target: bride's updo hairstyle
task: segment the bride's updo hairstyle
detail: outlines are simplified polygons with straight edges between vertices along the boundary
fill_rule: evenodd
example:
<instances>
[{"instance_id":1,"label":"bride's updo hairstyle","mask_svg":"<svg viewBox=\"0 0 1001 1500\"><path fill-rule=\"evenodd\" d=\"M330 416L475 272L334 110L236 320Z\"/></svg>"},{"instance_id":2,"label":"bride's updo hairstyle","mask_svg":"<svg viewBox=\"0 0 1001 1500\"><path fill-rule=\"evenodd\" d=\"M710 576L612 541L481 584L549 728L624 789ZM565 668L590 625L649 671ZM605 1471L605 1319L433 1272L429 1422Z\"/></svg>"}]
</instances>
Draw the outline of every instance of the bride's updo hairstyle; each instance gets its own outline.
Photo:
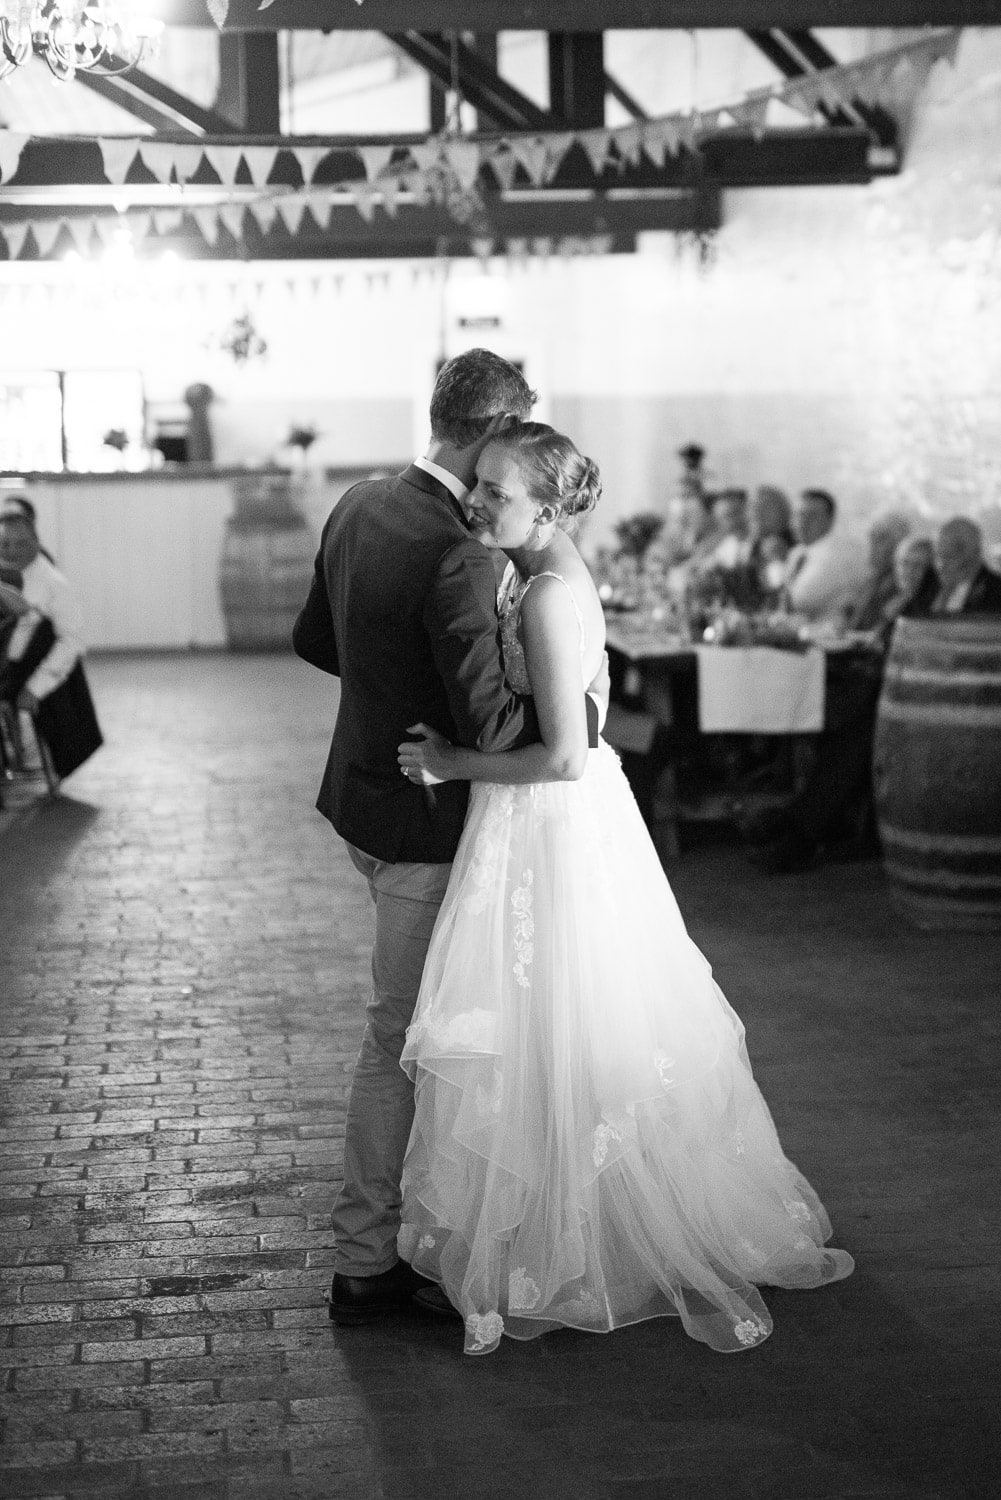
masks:
<instances>
[{"instance_id":1,"label":"bride's updo hairstyle","mask_svg":"<svg viewBox=\"0 0 1001 1500\"><path fill-rule=\"evenodd\" d=\"M536 422L516 422L496 436L492 441L516 451L529 493L541 503L554 506L559 521L578 520L594 508L602 492L599 470L593 461L581 453L570 439L547 424Z\"/></svg>"}]
</instances>

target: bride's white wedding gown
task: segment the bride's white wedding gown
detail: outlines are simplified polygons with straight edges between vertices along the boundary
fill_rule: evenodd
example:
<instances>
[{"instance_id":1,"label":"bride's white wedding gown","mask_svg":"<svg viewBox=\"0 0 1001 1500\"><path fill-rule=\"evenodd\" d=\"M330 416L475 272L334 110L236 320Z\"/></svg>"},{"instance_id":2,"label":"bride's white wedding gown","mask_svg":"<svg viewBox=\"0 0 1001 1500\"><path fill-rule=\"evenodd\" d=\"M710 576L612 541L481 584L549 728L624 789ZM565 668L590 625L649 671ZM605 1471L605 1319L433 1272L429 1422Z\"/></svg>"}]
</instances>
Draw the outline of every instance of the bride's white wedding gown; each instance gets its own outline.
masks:
<instances>
[{"instance_id":1,"label":"bride's white wedding gown","mask_svg":"<svg viewBox=\"0 0 1001 1500\"><path fill-rule=\"evenodd\" d=\"M759 1345L773 1327L757 1285L810 1288L850 1275L854 1261L845 1251L824 1248L832 1227L813 1189L783 1153L769 1111L752 1077L741 1025L689 935L615 752L602 741L579 781L516 786L474 783L465 828L430 948L402 1063L416 1084L416 1114L405 1166L401 1254L441 1285L465 1319L467 1353L488 1353L503 1334L527 1339L559 1326L602 1332L654 1316L679 1315L688 1333L719 1351L734 1352ZM531 691L516 628L526 584L516 582L500 603L507 674L516 691Z\"/></svg>"}]
</instances>

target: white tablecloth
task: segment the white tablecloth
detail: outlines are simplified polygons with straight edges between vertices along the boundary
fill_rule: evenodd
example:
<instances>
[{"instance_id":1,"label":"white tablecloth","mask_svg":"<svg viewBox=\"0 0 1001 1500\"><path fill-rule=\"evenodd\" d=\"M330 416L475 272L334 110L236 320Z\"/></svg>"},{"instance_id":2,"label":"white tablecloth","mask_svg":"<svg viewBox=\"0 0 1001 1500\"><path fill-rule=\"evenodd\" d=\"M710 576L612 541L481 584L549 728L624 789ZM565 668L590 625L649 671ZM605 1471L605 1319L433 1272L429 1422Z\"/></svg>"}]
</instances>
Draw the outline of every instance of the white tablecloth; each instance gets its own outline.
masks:
<instances>
[{"instance_id":1,"label":"white tablecloth","mask_svg":"<svg viewBox=\"0 0 1001 1500\"><path fill-rule=\"evenodd\" d=\"M724 647L713 645L696 647L698 662L698 692L700 728L706 733L816 733L823 729L825 700L825 654L814 646L803 652L761 647Z\"/></svg>"}]
</instances>

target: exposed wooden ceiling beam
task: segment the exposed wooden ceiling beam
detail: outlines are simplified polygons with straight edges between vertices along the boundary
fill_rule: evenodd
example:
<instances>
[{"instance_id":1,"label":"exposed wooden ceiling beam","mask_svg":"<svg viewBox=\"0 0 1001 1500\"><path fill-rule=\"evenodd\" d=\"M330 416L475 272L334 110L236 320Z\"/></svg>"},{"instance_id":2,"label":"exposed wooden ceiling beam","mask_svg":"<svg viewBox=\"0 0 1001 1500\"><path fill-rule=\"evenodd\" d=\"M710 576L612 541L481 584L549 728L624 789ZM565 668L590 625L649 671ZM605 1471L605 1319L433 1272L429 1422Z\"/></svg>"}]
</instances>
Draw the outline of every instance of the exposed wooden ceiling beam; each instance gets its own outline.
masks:
<instances>
[{"instance_id":1,"label":"exposed wooden ceiling beam","mask_svg":"<svg viewBox=\"0 0 1001 1500\"><path fill-rule=\"evenodd\" d=\"M197 104L158 79L136 67L118 75L104 75L83 70L76 74L77 81L159 131L188 130L195 136L226 133L236 128L225 116Z\"/></svg>"},{"instance_id":2,"label":"exposed wooden ceiling beam","mask_svg":"<svg viewBox=\"0 0 1001 1500\"><path fill-rule=\"evenodd\" d=\"M606 70L604 77L604 84L606 92L628 111L634 119L643 121L649 118L648 113L622 84Z\"/></svg>"},{"instance_id":3,"label":"exposed wooden ceiling beam","mask_svg":"<svg viewBox=\"0 0 1001 1500\"><path fill-rule=\"evenodd\" d=\"M298 30L352 30L403 31L411 28L418 12L421 30L492 32L515 30L561 31L571 24L574 30L732 28L899 27L998 24L998 0L571 0L510 0L419 0L362 0L277 0L265 10L258 9L261 0L231 0L226 29L257 31ZM154 0L153 12L169 23L188 26L212 26L205 0Z\"/></svg>"},{"instance_id":4,"label":"exposed wooden ceiling beam","mask_svg":"<svg viewBox=\"0 0 1001 1500\"><path fill-rule=\"evenodd\" d=\"M520 131L560 128L564 122L536 105L512 85L500 77L496 69L458 38L430 32L412 31L388 33L389 39L397 48L429 74L441 88L448 89L453 83L453 71L462 97L477 110L478 114L492 120L499 128Z\"/></svg>"},{"instance_id":5,"label":"exposed wooden ceiling beam","mask_svg":"<svg viewBox=\"0 0 1001 1500\"><path fill-rule=\"evenodd\" d=\"M239 128L251 133L276 133L280 131L280 94L279 37L275 34L227 33L219 37L219 76L216 103L218 109Z\"/></svg>"}]
</instances>

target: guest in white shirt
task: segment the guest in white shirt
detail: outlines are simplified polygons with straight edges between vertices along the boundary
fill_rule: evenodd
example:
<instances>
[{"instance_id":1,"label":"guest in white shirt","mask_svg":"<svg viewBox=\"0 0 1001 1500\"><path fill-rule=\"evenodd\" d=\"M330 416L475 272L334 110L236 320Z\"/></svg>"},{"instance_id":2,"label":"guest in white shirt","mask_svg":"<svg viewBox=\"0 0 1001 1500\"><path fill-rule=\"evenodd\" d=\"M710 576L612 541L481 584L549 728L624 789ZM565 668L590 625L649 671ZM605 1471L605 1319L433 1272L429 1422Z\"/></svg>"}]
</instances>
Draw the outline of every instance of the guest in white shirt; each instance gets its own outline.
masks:
<instances>
[{"instance_id":1,"label":"guest in white shirt","mask_svg":"<svg viewBox=\"0 0 1001 1500\"><path fill-rule=\"evenodd\" d=\"M867 580L867 551L861 540L835 527L837 508L832 496L822 489L807 489L801 493L793 509L793 525L798 542L789 554L786 578L786 594L789 608L812 623L841 627Z\"/></svg>"},{"instance_id":2,"label":"guest in white shirt","mask_svg":"<svg viewBox=\"0 0 1001 1500\"><path fill-rule=\"evenodd\" d=\"M71 586L61 572L42 555L34 524L21 507L11 504L0 511L0 564L21 574L23 582L20 592L4 588L3 602L6 610L19 616L0 663L0 696L32 712L67 679L83 652L81 611ZM41 655L37 643L50 640L46 620L54 638Z\"/></svg>"}]
</instances>

